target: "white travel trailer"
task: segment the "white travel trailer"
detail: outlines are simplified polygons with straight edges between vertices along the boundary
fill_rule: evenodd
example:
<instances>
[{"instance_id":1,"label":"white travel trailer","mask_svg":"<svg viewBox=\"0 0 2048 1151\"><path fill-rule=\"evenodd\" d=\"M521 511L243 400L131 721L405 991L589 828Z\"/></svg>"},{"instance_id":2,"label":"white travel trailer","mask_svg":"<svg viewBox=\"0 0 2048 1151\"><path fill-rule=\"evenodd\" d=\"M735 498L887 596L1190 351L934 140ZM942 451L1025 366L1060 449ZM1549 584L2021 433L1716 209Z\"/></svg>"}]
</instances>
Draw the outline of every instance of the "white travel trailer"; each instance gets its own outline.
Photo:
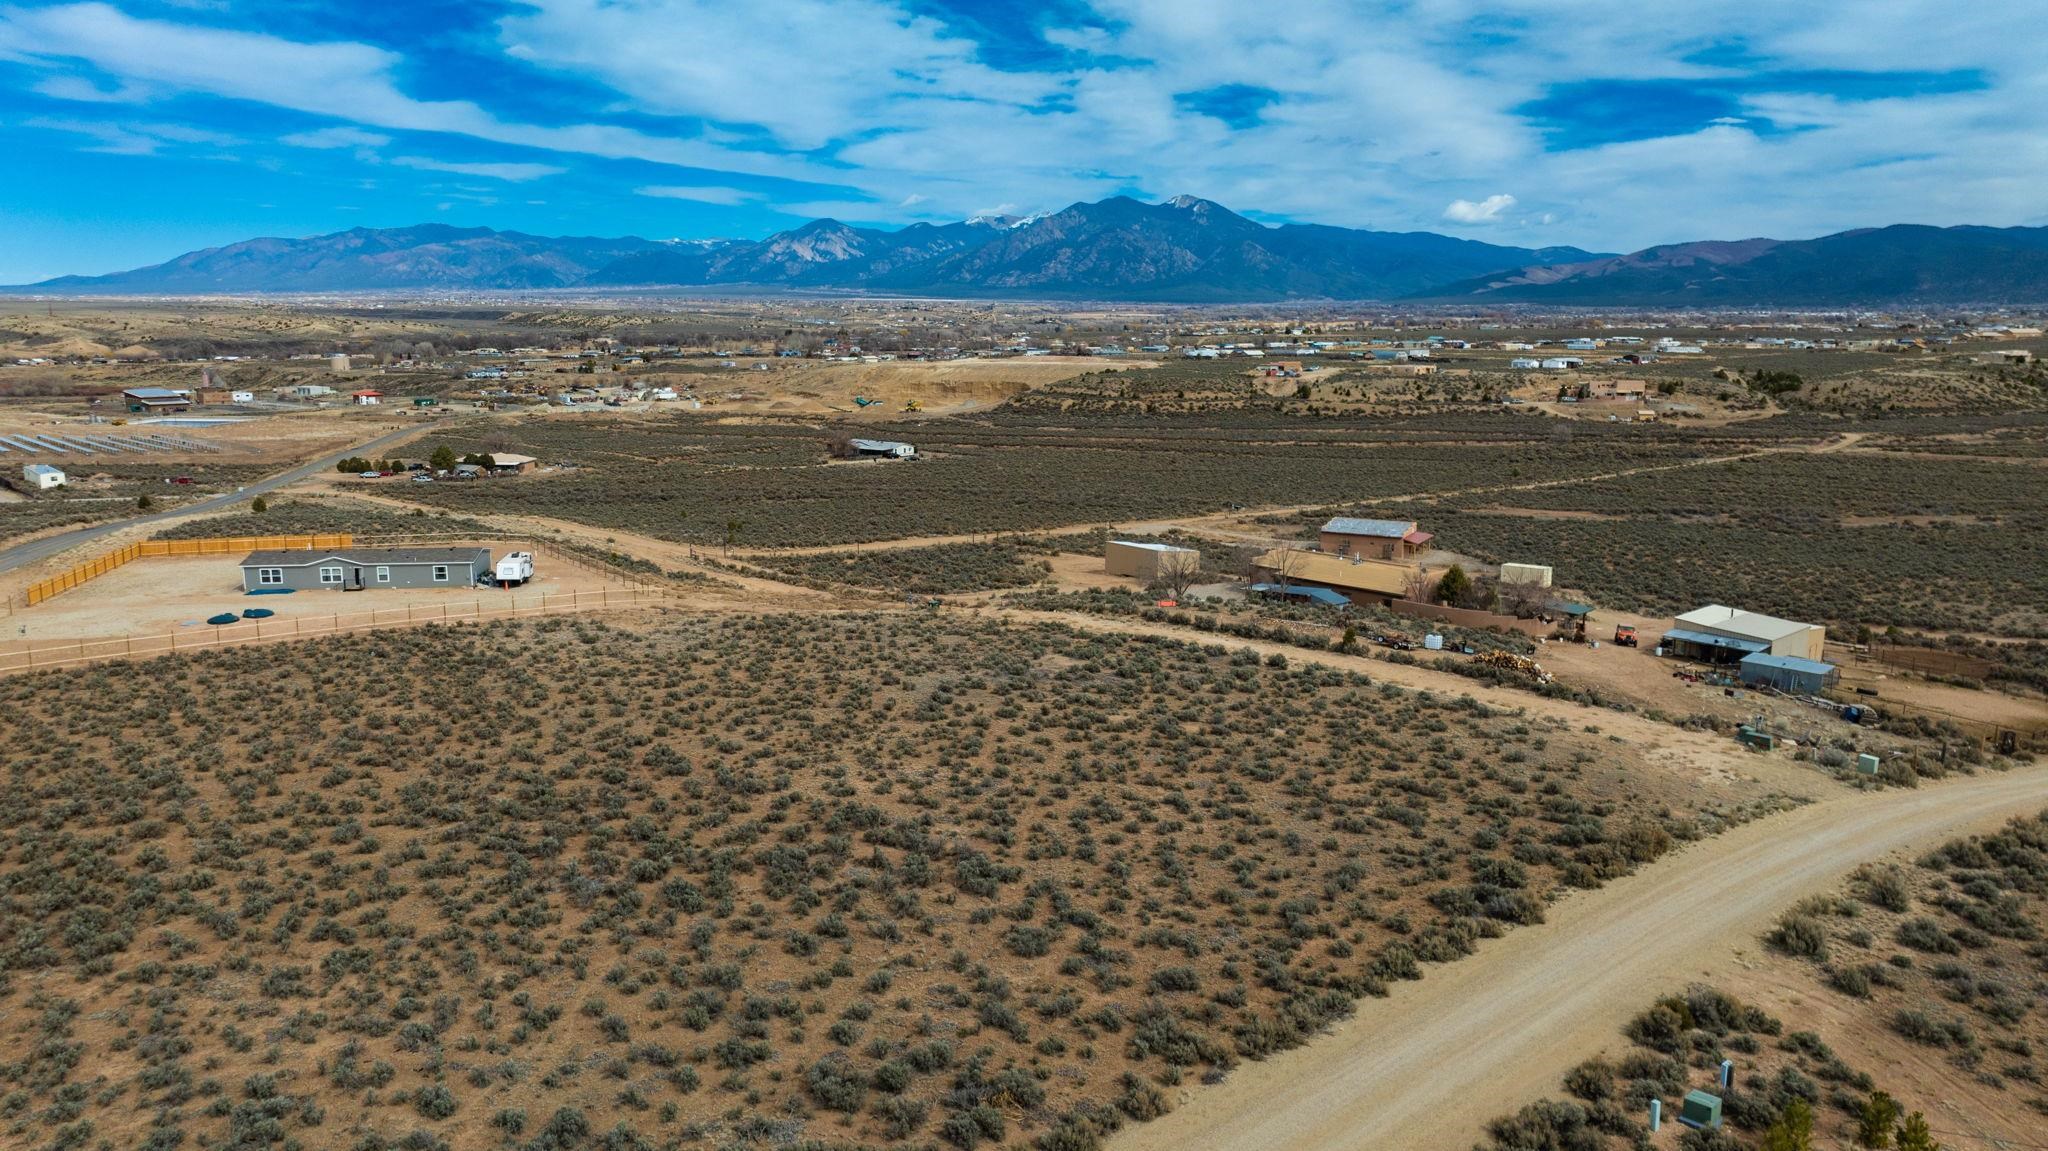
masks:
<instances>
[{"instance_id":1,"label":"white travel trailer","mask_svg":"<svg viewBox=\"0 0 2048 1151\"><path fill-rule=\"evenodd\" d=\"M534 575L534 558L531 552L520 551L509 553L497 561L494 573L496 582L502 586L511 586L520 585L531 580Z\"/></svg>"}]
</instances>

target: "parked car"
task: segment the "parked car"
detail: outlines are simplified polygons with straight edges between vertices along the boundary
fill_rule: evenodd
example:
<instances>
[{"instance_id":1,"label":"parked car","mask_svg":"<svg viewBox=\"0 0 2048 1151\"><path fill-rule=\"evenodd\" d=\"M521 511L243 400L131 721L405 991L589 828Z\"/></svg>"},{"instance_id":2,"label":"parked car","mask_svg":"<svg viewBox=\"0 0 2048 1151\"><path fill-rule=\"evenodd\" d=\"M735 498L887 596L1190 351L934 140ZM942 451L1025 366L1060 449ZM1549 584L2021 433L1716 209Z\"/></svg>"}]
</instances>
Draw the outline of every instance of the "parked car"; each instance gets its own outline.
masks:
<instances>
[{"instance_id":1,"label":"parked car","mask_svg":"<svg viewBox=\"0 0 2048 1151\"><path fill-rule=\"evenodd\" d=\"M436 481L432 475L422 473L412 475L412 482L417 483L432 483Z\"/></svg>"},{"instance_id":2,"label":"parked car","mask_svg":"<svg viewBox=\"0 0 2048 1151\"><path fill-rule=\"evenodd\" d=\"M381 478L385 473L372 470L368 470L359 473L359 478Z\"/></svg>"}]
</instances>

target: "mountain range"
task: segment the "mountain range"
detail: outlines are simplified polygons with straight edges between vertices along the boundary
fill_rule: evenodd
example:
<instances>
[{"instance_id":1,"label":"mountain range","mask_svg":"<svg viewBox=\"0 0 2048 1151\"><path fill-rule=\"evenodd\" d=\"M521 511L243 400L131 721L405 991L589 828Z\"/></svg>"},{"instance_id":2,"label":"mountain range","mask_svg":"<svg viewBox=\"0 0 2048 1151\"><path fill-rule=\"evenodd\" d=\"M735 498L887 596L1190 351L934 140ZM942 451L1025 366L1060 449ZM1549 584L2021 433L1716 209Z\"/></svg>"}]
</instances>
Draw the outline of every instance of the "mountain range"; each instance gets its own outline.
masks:
<instances>
[{"instance_id":1,"label":"mountain range","mask_svg":"<svg viewBox=\"0 0 2048 1151\"><path fill-rule=\"evenodd\" d=\"M1179 196L1155 205L1120 196L1034 217L985 216L954 223L874 230L823 218L760 240L657 240L545 236L442 225L352 230L302 239L263 238L192 252L162 264L100 276L66 276L13 290L118 294L185 294L438 290L629 289L838 290L949 297L1077 298L1190 303L1357 299L1586 306L1725 306L2048 301L2048 229L1896 226L1793 241L1762 239L1665 245L1625 255L1496 245L1426 232L1383 232L1304 224L1263 225L1202 198Z\"/></svg>"}]
</instances>

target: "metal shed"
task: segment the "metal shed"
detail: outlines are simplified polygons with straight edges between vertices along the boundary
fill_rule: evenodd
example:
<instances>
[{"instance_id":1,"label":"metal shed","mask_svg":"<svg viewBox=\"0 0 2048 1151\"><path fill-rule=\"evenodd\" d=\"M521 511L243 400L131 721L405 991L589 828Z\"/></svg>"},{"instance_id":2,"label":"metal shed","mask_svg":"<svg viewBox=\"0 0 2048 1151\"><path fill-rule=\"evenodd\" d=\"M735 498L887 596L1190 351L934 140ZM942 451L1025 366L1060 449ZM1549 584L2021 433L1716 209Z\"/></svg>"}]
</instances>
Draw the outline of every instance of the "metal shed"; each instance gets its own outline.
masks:
<instances>
[{"instance_id":1,"label":"metal shed","mask_svg":"<svg viewBox=\"0 0 2048 1151\"><path fill-rule=\"evenodd\" d=\"M479 577L492 572L490 549L474 547L410 548L318 550L266 550L251 552L241 563L245 591L320 590L363 590L373 588L462 588L474 585Z\"/></svg>"},{"instance_id":2,"label":"metal shed","mask_svg":"<svg viewBox=\"0 0 2048 1151\"><path fill-rule=\"evenodd\" d=\"M1767 686L1783 691L1804 694L1817 694L1834 685L1839 680L1839 671L1835 666L1824 662L1760 652L1748 655L1739 662L1739 675L1743 682L1757 686Z\"/></svg>"},{"instance_id":3,"label":"metal shed","mask_svg":"<svg viewBox=\"0 0 2048 1151\"><path fill-rule=\"evenodd\" d=\"M1113 540L1105 544L1105 570L1108 574L1129 577L1148 582L1160 578L1170 572L1177 574L1199 570L1200 551L1158 542Z\"/></svg>"}]
</instances>

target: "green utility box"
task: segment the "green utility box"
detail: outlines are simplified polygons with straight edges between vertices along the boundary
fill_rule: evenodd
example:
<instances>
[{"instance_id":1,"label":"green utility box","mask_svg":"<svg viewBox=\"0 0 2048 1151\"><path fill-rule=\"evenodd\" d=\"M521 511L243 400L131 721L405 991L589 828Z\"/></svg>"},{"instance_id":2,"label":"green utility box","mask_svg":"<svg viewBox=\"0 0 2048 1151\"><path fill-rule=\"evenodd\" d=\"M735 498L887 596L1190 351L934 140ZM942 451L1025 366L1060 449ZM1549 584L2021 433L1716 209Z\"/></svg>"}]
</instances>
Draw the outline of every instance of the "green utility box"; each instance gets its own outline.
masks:
<instances>
[{"instance_id":1,"label":"green utility box","mask_svg":"<svg viewBox=\"0 0 2048 1151\"><path fill-rule=\"evenodd\" d=\"M1765 750L1771 750L1775 748L1775 737L1767 733L1758 730L1748 725L1743 725L1738 730L1737 741L1745 745L1755 747Z\"/></svg>"},{"instance_id":2,"label":"green utility box","mask_svg":"<svg viewBox=\"0 0 2048 1151\"><path fill-rule=\"evenodd\" d=\"M1722 1098L1696 1089L1688 1093L1683 1099L1678 1117L1680 1123L1692 1128L1707 1129L1719 1129L1722 1123Z\"/></svg>"},{"instance_id":3,"label":"green utility box","mask_svg":"<svg viewBox=\"0 0 2048 1151\"><path fill-rule=\"evenodd\" d=\"M1876 775L1880 768L1881 762L1878 756L1866 753L1858 756L1856 767L1858 773L1868 775Z\"/></svg>"}]
</instances>

